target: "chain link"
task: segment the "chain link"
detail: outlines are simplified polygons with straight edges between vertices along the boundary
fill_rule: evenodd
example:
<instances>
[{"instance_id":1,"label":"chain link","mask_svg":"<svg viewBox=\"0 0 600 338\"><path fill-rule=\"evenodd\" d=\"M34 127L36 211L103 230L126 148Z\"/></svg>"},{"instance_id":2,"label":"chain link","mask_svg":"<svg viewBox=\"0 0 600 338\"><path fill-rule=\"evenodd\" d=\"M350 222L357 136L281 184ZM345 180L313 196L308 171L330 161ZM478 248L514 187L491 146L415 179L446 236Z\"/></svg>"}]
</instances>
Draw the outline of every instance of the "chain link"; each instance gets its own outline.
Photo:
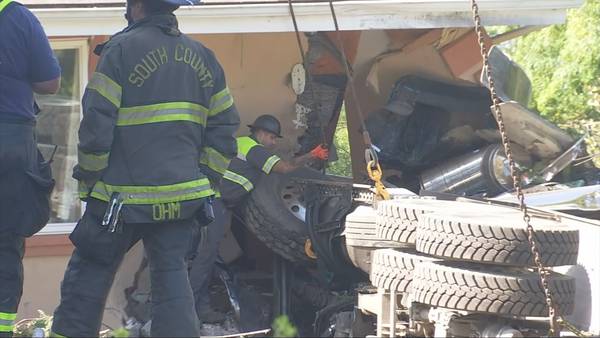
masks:
<instances>
[{"instance_id":1,"label":"chain link","mask_svg":"<svg viewBox=\"0 0 600 338\"><path fill-rule=\"evenodd\" d=\"M580 330L561 316L558 319L558 323L573 333L578 337L593 337L593 334L591 333Z\"/></svg>"},{"instance_id":2,"label":"chain link","mask_svg":"<svg viewBox=\"0 0 600 338\"><path fill-rule=\"evenodd\" d=\"M560 325L558 320L559 314L550 291L548 280L549 270L543 266L540 253L534 237L534 230L531 224L531 216L529 215L521 185L521 177L512 155L511 149L510 140L507 134L500 105L500 100L497 94L493 77L492 70L489 63L487 47L485 45L479 10L476 0L470 0L475 28L480 48L481 55L483 59L483 70L487 78L491 97L493 104L493 109L496 119L507 159L509 160L510 171L513 181L513 186L517 194L520 209L523 213L523 219L527 226L528 240L534 259L545 295L547 304L549 309L550 329L549 336L560 335Z\"/></svg>"},{"instance_id":3,"label":"chain link","mask_svg":"<svg viewBox=\"0 0 600 338\"><path fill-rule=\"evenodd\" d=\"M390 195L381 180L382 180L383 173L380 164L374 160L367 164L367 170L369 177L375 182L376 196L381 200L390 200Z\"/></svg>"},{"instance_id":4,"label":"chain link","mask_svg":"<svg viewBox=\"0 0 600 338\"><path fill-rule=\"evenodd\" d=\"M340 51L342 58L341 63L343 63L352 100L361 124L361 132L363 137L363 141L366 147L365 154L365 161L367 165L367 171L369 176L375 183L377 194L381 199L389 199L390 196L382 182L383 172L380 166L376 150L374 149L370 135L366 126L365 119L357 93L353 74L350 68L349 61L346 55L344 42L341 36L336 13L333 3L333 0L329 0L329 5L335 28L337 40L339 45Z\"/></svg>"}]
</instances>

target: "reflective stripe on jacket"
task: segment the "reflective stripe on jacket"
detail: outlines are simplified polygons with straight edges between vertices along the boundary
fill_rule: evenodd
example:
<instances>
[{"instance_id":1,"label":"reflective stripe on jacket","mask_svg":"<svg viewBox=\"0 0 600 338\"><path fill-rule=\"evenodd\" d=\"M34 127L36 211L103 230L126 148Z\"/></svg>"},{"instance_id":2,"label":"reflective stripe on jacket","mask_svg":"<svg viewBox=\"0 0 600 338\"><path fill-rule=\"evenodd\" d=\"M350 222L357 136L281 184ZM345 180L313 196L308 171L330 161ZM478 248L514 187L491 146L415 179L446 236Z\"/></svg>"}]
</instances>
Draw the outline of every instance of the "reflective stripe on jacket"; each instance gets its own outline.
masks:
<instances>
[{"instance_id":1,"label":"reflective stripe on jacket","mask_svg":"<svg viewBox=\"0 0 600 338\"><path fill-rule=\"evenodd\" d=\"M9 4L13 2L13 0L2 0L4 1L0 1L0 13L2 13L2 12Z\"/></svg>"},{"instance_id":2,"label":"reflective stripe on jacket","mask_svg":"<svg viewBox=\"0 0 600 338\"><path fill-rule=\"evenodd\" d=\"M118 192L123 200L122 218L130 222L165 221L188 217L202 204L202 198L213 195L231 159L238 152L234 136L239 124L239 116L226 83L224 73L213 53L198 42L179 32L175 15L155 15L142 20L112 38L104 47L96 69L89 82L83 98L84 114L79 133L78 163L73 176L80 181L80 197L108 201L112 193Z\"/></svg>"}]
</instances>

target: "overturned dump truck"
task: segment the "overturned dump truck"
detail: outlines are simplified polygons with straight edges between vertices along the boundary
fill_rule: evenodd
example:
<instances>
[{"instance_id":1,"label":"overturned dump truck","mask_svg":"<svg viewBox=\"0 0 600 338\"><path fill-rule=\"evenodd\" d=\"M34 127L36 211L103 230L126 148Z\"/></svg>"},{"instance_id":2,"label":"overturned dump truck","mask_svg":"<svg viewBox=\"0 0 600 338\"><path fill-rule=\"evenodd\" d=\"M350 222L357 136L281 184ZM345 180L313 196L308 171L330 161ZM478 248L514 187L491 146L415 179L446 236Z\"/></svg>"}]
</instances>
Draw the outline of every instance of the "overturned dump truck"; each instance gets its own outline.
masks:
<instances>
[{"instance_id":1,"label":"overturned dump truck","mask_svg":"<svg viewBox=\"0 0 600 338\"><path fill-rule=\"evenodd\" d=\"M487 25L518 25L522 27L494 37L474 28L469 1L435 1L436 11L429 11L434 1L362 2L350 12L351 1L332 4L315 2L289 4L290 13L297 29L300 54L295 62L283 57L280 64L263 65L281 70L281 78L296 98L286 111L268 111L282 121L285 139L278 150L284 156L305 153L321 142L331 145L342 109L347 116L353 178L327 175L325 168L305 168L291 174L264 176L242 208L238 209L220 252L225 263L220 274L227 287L226 309L235 313L240 330L250 331L268 327L276 314L288 314L300 330L300 335L330 337L399 336L475 336L498 337L544 336L553 328L555 335L600 334L600 170L591 163L578 160L587 155L584 139L576 139L527 108L531 86L525 73L494 45L564 19L564 9L580 5L579 1L523 1L519 2L481 1L481 21ZM149 318L142 265L131 288L127 288L127 314L141 324ZM311 10L331 17L331 31L303 29L303 20L309 20ZM520 208L520 191L512 185L517 177L528 205L527 224ZM262 279L266 291L254 285L254 296L243 297L241 287ZM494 83L490 82L483 69L481 46L485 47ZM395 11L387 16L371 14L379 7ZM245 95L243 86L231 89L236 97ZM502 114L503 132L498 131L498 110ZM512 162L523 175L517 176L511 170ZM489 96L492 87L498 98L495 103ZM244 108L239 106L244 121Z\"/></svg>"}]
</instances>

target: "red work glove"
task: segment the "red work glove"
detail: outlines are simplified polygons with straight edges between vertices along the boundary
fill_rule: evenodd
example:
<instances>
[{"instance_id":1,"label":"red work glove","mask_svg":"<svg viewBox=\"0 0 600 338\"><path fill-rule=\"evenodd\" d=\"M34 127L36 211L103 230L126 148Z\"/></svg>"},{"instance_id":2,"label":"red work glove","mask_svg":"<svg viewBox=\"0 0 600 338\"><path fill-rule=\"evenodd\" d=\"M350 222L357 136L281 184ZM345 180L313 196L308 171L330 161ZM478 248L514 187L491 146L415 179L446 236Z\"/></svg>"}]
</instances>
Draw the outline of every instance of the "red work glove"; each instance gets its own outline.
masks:
<instances>
[{"instance_id":1,"label":"red work glove","mask_svg":"<svg viewBox=\"0 0 600 338\"><path fill-rule=\"evenodd\" d=\"M310 151L311 156L318 159L323 160L327 160L329 155L329 150L323 145L319 145Z\"/></svg>"}]
</instances>

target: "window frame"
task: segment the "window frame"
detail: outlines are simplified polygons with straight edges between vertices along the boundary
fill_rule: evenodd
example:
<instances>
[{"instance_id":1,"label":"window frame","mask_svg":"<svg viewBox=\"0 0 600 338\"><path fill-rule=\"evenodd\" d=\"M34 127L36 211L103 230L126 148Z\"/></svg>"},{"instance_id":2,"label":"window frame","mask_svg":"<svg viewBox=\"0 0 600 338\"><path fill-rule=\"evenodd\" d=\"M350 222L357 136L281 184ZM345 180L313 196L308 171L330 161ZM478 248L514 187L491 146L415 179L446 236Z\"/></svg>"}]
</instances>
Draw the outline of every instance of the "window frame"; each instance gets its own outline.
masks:
<instances>
[{"instance_id":1,"label":"window frame","mask_svg":"<svg viewBox=\"0 0 600 338\"><path fill-rule=\"evenodd\" d=\"M89 38L85 38L59 39L49 39L52 50L76 49L78 51L79 73L80 88L79 89L80 96L78 99L81 101L89 76ZM58 223L49 223L35 235L55 235L70 234L76 225L76 222L62 222ZM85 203L78 201L81 205L81 214L82 216L85 209ZM79 111L79 118L81 122L83 115L82 110Z\"/></svg>"}]
</instances>

